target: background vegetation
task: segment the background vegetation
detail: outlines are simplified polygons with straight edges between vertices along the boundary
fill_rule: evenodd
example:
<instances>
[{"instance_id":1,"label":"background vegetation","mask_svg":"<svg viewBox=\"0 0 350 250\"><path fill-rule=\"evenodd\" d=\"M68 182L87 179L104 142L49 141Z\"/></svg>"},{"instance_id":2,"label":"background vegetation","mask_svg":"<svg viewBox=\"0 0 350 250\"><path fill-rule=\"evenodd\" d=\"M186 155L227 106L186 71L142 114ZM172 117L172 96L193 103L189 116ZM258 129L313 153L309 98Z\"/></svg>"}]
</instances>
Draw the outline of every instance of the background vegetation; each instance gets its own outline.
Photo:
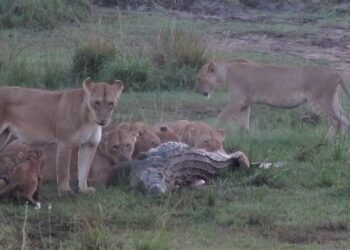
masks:
<instances>
[{"instance_id":1,"label":"background vegetation","mask_svg":"<svg viewBox=\"0 0 350 250\"><path fill-rule=\"evenodd\" d=\"M93 5L87 1L0 0L0 86L13 85L55 89L79 87L86 76L91 76L97 81L107 81L117 78L126 82L127 90L122 96L114 117L116 121L144 121L152 123L167 120L185 119L202 120L215 126L218 114L228 99L226 92L217 92L210 101L192 92L196 71L211 58L242 58L282 65L300 65L319 64L348 67L346 49L350 40L348 6L345 1L283 1L275 0L253 1L220 0L210 1L164 1L119 1L95 0ZM57 199L55 183L45 183L42 193L42 210L37 210L0 201L0 249L245 249L350 249L350 212L349 156L350 144L347 138L339 138L334 142L326 141L327 123L313 118L308 109L278 110L267 107L254 107L252 111L252 131L248 134L238 134L233 122L224 142L226 151L243 150L253 162L285 162L286 168L256 169L224 174L201 189L185 189L159 197L146 196L134 189L122 186L108 189L99 186L96 195L79 195L71 198ZM348 98L344 98L343 105L349 110Z\"/></svg>"}]
</instances>

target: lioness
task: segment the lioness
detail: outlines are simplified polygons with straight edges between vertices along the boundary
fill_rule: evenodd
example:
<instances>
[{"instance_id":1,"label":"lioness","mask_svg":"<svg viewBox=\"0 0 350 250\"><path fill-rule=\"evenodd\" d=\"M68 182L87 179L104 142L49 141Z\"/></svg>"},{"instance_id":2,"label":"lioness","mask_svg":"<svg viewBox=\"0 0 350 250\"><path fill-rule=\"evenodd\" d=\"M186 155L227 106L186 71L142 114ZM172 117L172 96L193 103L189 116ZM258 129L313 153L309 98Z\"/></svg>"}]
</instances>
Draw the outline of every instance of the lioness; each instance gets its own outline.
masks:
<instances>
[{"instance_id":1,"label":"lioness","mask_svg":"<svg viewBox=\"0 0 350 250\"><path fill-rule=\"evenodd\" d=\"M134 150L134 146L136 141L137 133L119 128L117 125L111 125L102 129L102 138L99 144L93 159L88 177L88 183L98 183L106 185L110 178L111 172L115 170L115 164L121 161L131 160L132 155ZM55 166L53 161L55 158L56 150L56 146L42 147L44 164L43 173L43 180L53 180L55 177ZM71 171L71 175L76 176L77 174L77 160L72 156Z\"/></svg>"},{"instance_id":2,"label":"lioness","mask_svg":"<svg viewBox=\"0 0 350 250\"><path fill-rule=\"evenodd\" d=\"M138 136L137 136L133 154L132 157L134 160L141 152L146 152L150 149L158 146L162 143L161 142L157 135L154 133L153 129L149 129L147 124L141 122L131 123L126 122L119 124L120 128L124 129L138 133Z\"/></svg>"},{"instance_id":3,"label":"lioness","mask_svg":"<svg viewBox=\"0 0 350 250\"><path fill-rule=\"evenodd\" d=\"M39 194L42 181L41 172L43 164L42 163L40 150L29 150L26 158L21 162L9 168L3 176L6 183L0 190L0 198L8 195L11 197L16 197L18 201L23 198L28 201L33 205L37 204L39 198Z\"/></svg>"},{"instance_id":4,"label":"lioness","mask_svg":"<svg viewBox=\"0 0 350 250\"><path fill-rule=\"evenodd\" d=\"M56 159L58 190L58 194L61 195L72 192L69 182L70 177L69 172L70 159L73 148L79 146L78 161L78 174L79 188L81 192L92 192L96 190L87 186L87 179L92 160L101 137L101 126L105 126L109 123L114 108L123 89L123 83L117 79L112 85L104 82L96 84L88 77L83 83L83 88L58 92L14 87L4 87L0 88L0 134L5 131L9 130L20 140L29 144L57 144L57 155Z\"/></svg>"},{"instance_id":5,"label":"lioness","mask_svg":"<svg viewBox=\"0 0 350 250\"><path fill-rule=\"evenodd\" d=\"M225 137L223 130L215 129L203 122L196 121L178 120L180 121L170 122L165 124L172 129L177 133L180 138L181 142L185 143L192 147L198 148L199 149L203 149L209 152L220 151L224 151L223 146L223 142Z\"/></svg>"},{"instance_id":6,"label":"lioness","mask_svg":"<svg viewBox=\"0 0 350 250\"><path fill-rule=\"evenodd\" d=\"M263 104L275 107L284 108L293 108L308 102L316 113L320 114L326 117L330 124L328 136L333 138L339 130L344 134L348 133L349 122L341 106L336 91L339 84L349 96L350 91L349 87L341 77L338 71L318 66L302 66L288 67L268 65L264 65L244 60L235 60L233 61L212 61L206 64L199 70L195 91L209 97L212 90L222 87L227 88L230 95L230 99L228 104L219 115L220 125L224 126L230 117L238 120L240 127L249 131L249 118L251 105L256 104Z\"/></svg>"}]
</instances>

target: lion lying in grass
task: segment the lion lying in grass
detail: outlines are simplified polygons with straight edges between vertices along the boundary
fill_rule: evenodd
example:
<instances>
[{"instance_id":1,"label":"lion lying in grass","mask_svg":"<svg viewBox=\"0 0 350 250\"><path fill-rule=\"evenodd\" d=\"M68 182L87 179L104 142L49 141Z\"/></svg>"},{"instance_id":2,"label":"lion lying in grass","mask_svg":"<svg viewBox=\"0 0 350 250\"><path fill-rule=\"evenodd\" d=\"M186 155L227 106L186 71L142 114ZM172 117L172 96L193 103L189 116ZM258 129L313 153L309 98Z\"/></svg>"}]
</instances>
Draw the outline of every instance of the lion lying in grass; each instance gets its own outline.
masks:
<instances>
[{"instance_id":1,"label":"lion lying in grass","mask_svg":"<svg viewBox=\"0 0 350 250\"><path fill-rule=\"evenodd\" d=\"M343 134L348 134L349 122L343 109L340 104L337 92L337 86L342 87L349 97L350 89L348 85L340 75L339 71L329 69L329 68L317 66L298 66L292 67L265 65L244 60L234 60L232 61L212 61L206 64L199 70L195 91L208 97L214 89L225 88L228 90L230 97L229 103L219 115L220 125L224 126L231 117L237 120L242 129L249 130L249 119L251 106L257 104L263 104L280 108L293 108L308 102L314 111L327 119L330 125L327 137L334 138L339 131Z\"/></svg>"}]
</instances>

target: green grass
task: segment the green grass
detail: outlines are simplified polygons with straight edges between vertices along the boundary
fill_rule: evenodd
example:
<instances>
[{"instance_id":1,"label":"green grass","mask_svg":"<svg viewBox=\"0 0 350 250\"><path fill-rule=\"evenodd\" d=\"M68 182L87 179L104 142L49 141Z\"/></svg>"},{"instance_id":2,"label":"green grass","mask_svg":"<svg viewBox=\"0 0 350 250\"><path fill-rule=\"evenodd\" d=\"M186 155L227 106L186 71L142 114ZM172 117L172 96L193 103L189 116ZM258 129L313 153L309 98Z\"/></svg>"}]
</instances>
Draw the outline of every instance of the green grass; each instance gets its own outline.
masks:
<instances>
[{"instance_id":1,"label":"green grass","mask_svg":"<svg viewBox=\"0 0 350 250\"><path fill-rule=\"evenodd\" d=\"M228 151L243 150L253 162L284 162L287 167L272 169L254 169L223 174L201 189L186 189L158 197L145 195L130 187L122 186L106 189L99 186L97 194L58 199L55 183L44 183L42 194L42 209L37 211L29 207L27 218L25 214L25 206L17 206L0 201L0 249L21 249L24 235L26 249L350 249L350 226L349 141L339 137L334 143L324 140L328 125L323 121L317 126L301 121L301 116L310 114L308 109L283 110L257 106L252 109L250 134L238 134L234 121L230 125L223 144ZM81 85L80 77L72 71L74 51L84 46L90 37L98 37L112 45L116 50L116 58L100 67L96 75L97 80L123 77L129 91L121 96L113 118L118 122L127 121L144 121L152 123L182 119L202 120L216 126L218 114L228 100L226 92L217 92L208 100L192 92L197 65L176 67L171 63L159 67L153 60L154 46L160 31L166 31L172 27L178 27L208 39L212 35L221 38L253 32L258 33L266 32L286 38L306 34L317 36L323 29L348 19L317 13L307 14L315 19L315 24L302 25L294 20L298 15L294 13L275 14L270 21L258 22L197 20L176 18L157 13L114 12L100 19L95 15L91 20L77 24L59 25L49 30L37 30L21 28L0 30L0 85L15 85L55 89L69 88ZM217 49L209 52L210 56L216 58L244 58L275 64L329 64L323 60L307 60L300 56L290 55L283 52L269 53L253 50L226 51ZM137 86L144 88L149 84L154 91L140 92ZM48 209L50 203L53 209Z\"/></svg>"},{"instance_id":2,"label":"green grass","mask_svg":"<svg viewBox=\"0 0 350 250\"><path fill-rule=\"evenodd\" d=\"M269 162L284 161L287 167L274 169L254 169L223 174L201 189L189 189L167 194L162 197L151 197L129 187L118 187L107 189L98 186L98 192L93 195L78 195L73 198L58 199L56 193L56 185L52 183L45 184L43 190L43 208L38 211L29 208L27 222L27 246L50 249L49 244L51 239L51 248L55 249L60 246L64 249L109 249L112 245L119 249L306 249L346 249L350 246L349 233L350 212L348 208L350 204L350 187L348 180L350 176L348 155L350 143L339 138L336 143L331 143L323 139L328 129L324 123L316 127L298 120L299 116L309 111L301 108L287 111L257 106L252 113L253 127L251 133L243 135L231 132L227 134L224 147L228 150L241 150L249 155L252 161L262 161ZM115 120L145 120L152 123L164 119L177 118L174 110L180 110L179 119L186 116L196 118L195 113L206 110L208 101L200 96L189 92L159 92L157 93L126 93L121 97L115 116ZM24 220L24 207L0 203L0 213L3 226L0 232L0 241L3 246L20 246L21 230ZM224 92L214 95L211 106L218 109L222 108L227 97ZM217 114L208 112L204 120L213 123ZM52 204L52 211L47 210L48 203ZM175 98L178 102L183 104L174 105ZM135 106L130 110L132 102Z\"/></svg>"}]
</instances>

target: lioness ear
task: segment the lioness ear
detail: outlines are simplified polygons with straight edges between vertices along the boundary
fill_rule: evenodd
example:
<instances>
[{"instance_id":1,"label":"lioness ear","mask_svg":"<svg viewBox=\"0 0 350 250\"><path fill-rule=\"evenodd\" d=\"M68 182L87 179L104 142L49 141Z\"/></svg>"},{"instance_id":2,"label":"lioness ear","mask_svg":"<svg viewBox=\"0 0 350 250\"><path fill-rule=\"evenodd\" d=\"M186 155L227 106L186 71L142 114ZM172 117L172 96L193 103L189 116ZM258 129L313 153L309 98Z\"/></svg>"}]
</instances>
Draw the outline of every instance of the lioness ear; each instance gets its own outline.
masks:
<instances>
[{"instance_id":1,"label":"lioness ear","mask_svg":"<svg viewBox=\"0 0 350 250\"><path fill-rule=\"evenodd\" d=\"M25 154L24 153L23 151L19 151L17 155L18 159L22 159L21 160L23 159Z\"/></svg>"},{"instance_id":2,"label":"lioness ear","mask_svg":"<svg viewBox=\"0 0 350 250\"><path fill-rule=\"evenodd\" d=\"M168 131L168 127L166 126L161 126L160 129L161 132L167 132Z\"/></svg>"},{"instance_id":3,"label":"lioness ear","mask_svg":"<svg viewBox=\"0 0 350 250\"><path fill-rule=\"evenodd\" d=\"M86 78L83 82L83 89L88 93L90 93L93 85L94 83L90 77Z\"/></svg>"},{"instance_id":4,"label":"lioness ear","mask_svg":"<svg viewBox=\"0 0 350 250\"><path fill-rule=\"evenodd\" d=\"M115 80L112 84L112 85L115 89L117 92L121 92L123 89L124 84L123 83L121 80Z\"/></svg>"},{"instance_id":5,"label":"lioness ear","mask_svg":"<svg viewBox=\"0 0 350 250\"><path fill-rule=\"evenodd\" d=\"M221 140L223 141L225 137L224 131L220 129L216 129L216 131Z\"/></svg>"},{"instance_id":6,"label":"lioness ear","mask_svg":"<svg viewBox=\"0 0 350 250\"><path fill-rule=\"evenodd\" d=\"M146 131L138 131L137 134L138 132L138 136L144 136L145 132Z\"/></svg>"},{"instance_id":7,"label":"lioness ear","mask_svg":"<svg viewBox=\"0 0 350 250\"><path fill-rule=\"evenodd\" d=\"M139 132L135 131L133 131L132 130L131 135L133 138L135 142L136 142L138 135L139 137Z\"/></svg>"},{"instance_id":8,"label":"lioness ear","mask_svg":"<svg viewBox=\"0 0 350 250\"><path fill-rule=\"evenodd\" d=\"M211 61L208 63L208 72L213 73L214 72L216 67L215 62Z\"/></svg>"}]
</instances>

